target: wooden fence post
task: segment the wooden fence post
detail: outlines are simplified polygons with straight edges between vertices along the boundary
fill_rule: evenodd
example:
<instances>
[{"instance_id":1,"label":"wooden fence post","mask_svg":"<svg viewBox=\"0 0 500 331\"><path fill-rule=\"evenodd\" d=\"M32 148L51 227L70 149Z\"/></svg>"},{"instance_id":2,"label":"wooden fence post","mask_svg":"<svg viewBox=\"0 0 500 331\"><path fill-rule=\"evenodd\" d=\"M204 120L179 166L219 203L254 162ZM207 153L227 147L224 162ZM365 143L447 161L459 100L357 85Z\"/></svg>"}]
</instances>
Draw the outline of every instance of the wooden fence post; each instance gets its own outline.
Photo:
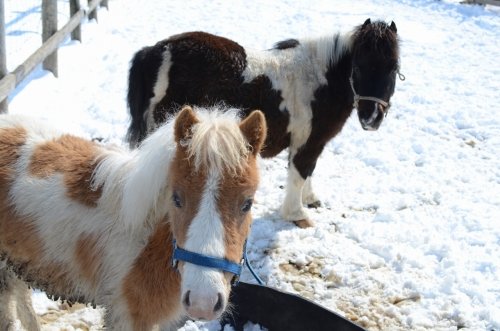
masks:
<instances>
[{"instance_id":1,"label":"wooden fence post","mask_svg":"<svg viewBox=\"0 0 500 331\"><path fill-rule=\"evenodd\" d=\"M42 0L43 36L44 43L20 65L19 65L10 73L4 70L2 75L2 61L6 63L5 43L5 39L4 12L4 0L0 0L0 107L4 102L5 106L9 95L42 61L44 69L52 71L57 78L57 50L59 46L70 33L82 23L88 12L82 8L74 13L66 24L61 29L57 30L57 0ZM95 11L100 4L102 0L90 0L87 9L90 12ZM1 113L3 108L0 108L0 114ZM46 23L50 20L51 24Z\"/></svg>"},{"instance_id":2,"label":"wooden fence post","mask_svg":"<svg viewBox=\"0 0 500 331\"><path fill-rule=\"evenodd\" d=\"M97 23L98 19L97 14L97 8L93 9L95 10L90 11L90 13L88 15L88 19L90 20L95 19ZM88 1L89 7L90 5L92 1L93 0L88 0Z\"/></svg>"},{"instance_id":3,"label":"wooden fence post","mask_svg":"<svg viewBox=\"0 0 500 331\"><path fill-rule=\"evenodd\" d=\"M4 4L4 0L0 0L0 79L1 79L8 74L6 63L6 53L5 32L5 17ZM0 102L0 113L7 113L8 109L8 101L6 97L5 99Z\"/></svg>"},{"instance_id":4,"label":"wooden fence post","mask_svg":"<svg viewBox=\"0 0 500 331\"><path fill-rule=\"evenodd\" d=\"M57 0L42 0L42 20L43 24L42 39L44 43L54 34L58 31L57 22ZM46 58L43 62L43 69L50 71L54 74L55 77L58 77L57 54L57 47L56 50Z\"/></svg>"},{"instance_id":5,"label":"wooden fence post","mask_svg":"<svg viewBox=\"0 0 500 331\"><path fill-rule=\"evenodd\" d=\"M73 17L76 13L80 11L81 7L80 2L80 0L70 0L70 17ZM71 39L74 40L82 41L81 29L81 25L78 25L71 33Z\"/></svg>"}]
</instances>

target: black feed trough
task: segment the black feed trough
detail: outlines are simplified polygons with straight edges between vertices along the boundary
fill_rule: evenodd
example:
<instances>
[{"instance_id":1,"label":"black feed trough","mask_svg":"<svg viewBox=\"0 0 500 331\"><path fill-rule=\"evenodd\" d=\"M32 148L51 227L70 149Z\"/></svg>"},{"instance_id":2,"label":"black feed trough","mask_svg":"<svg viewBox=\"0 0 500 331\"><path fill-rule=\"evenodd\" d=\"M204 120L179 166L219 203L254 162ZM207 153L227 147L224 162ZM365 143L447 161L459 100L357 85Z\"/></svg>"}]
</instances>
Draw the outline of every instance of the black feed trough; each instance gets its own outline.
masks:
<instances>
[{"instance_id":1,"label":"black feed trough","mask_svg":"<svg viewBox=\"0 0 500 331\"><path fill-rule=\"evenodd\" d=\"M269 287L241 282L232 288L230 300L232 307L232 315L224 317L222 325L229 324L233 326L236 331L241 331L247 322L251 322L266 328L270 331L364 331L364 329L335 313L300 296L280 291Z\"/></svg>"}]
</instances>

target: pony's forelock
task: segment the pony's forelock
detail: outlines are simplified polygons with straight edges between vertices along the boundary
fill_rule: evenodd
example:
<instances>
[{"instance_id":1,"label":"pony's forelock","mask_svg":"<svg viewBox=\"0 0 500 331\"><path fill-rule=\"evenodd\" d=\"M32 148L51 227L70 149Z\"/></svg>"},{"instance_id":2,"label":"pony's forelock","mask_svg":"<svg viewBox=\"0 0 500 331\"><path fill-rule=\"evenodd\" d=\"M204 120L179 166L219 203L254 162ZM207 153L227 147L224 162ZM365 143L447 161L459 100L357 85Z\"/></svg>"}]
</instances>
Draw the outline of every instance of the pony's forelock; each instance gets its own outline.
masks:
<instances>
[{"instance_id":1,"label":"pony's forelock","mask_svg":"<svg viewBox=\"0 0 500 331\"><path fill-rule=\"evenodd\" d=\"M195 170L198 171L203 167L207 167L221 173L226 171L233 175L238 174L245 167L247 159L251 149L249 144L243 135L239 127L240 115L238 109L224 109L219 107L212 109L196 109L196 115L201 120L192 127L192 134L188 140L182 142L188 150L188 157L192 160Z\"/></svg>"},{"instance_id":2,"label":"pony's forelock","mask_svg":"<svg viewBox=\"0 0 500 331\"><path fill-rule=\"evenodd\" d=\"M383 55L387 58L392 57L396 59L399 57L399 39L397 33L391 30L390 25L383 21L375 21L370 23L368 27L363 27L363 25L357 26L352 33L353 38L356 50L365 50L370 49Z\"/></svg>"}]
</instances>

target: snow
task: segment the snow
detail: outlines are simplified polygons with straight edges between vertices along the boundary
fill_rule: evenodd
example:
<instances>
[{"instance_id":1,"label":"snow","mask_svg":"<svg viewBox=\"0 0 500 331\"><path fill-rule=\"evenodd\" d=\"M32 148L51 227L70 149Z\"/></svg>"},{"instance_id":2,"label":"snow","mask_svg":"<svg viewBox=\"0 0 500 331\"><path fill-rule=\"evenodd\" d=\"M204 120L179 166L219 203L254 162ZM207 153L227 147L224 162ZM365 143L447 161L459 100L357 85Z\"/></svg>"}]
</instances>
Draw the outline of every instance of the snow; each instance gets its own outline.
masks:
<instances>
[{"instance_id":1,"label":"snow","mask_svg":"<svg viewBox=\"0 0 500 331\"><path fill-rule=\"evenodd\" d=\"M407 80L398 82L389 115L377 132L363 132L354 112L341 133L328 144L317 165L313 183L324 207L309 212L317 224L315 228L300 229L279 219L279 207L283 199L287 161L285 152L275 158L261 161L262 179L253 213L255 218L248 246L250 260L257 272L269 285L305 296L372 330L500 330L500 122L497 109L500 86L500 7L463 5L457 1L409 0L268 1L154 1L110 0L110 11L99 10L99 22L89 22L82 26L83 43L67 41L59 51L59 79L38 68L10 97L9 111L47 118L65 130L88 137L102 137L106 143L122 144L128 124L126 101L127 70L134 51L176 33L201 30L231 38L248 48L267 49L280 39L315 36L349 29L369 18L396 22L401 40L401 70ZM24 1L26 8L10 8L14 2L6 2L8 67L12 70L39 45L33 36L39 27L38 2ZM102 311L83 306L73 310L48 300L43 293L34 292L35 310L44 318L44 330L100 329ZM217 329L220 325L188 322L182 331ZM245 271L242 280L253 282L250 273ZM249 325L247 330L259 330L259 326ZM65 2L59 1L62 17Z\"/></svg>"}]
</instances>

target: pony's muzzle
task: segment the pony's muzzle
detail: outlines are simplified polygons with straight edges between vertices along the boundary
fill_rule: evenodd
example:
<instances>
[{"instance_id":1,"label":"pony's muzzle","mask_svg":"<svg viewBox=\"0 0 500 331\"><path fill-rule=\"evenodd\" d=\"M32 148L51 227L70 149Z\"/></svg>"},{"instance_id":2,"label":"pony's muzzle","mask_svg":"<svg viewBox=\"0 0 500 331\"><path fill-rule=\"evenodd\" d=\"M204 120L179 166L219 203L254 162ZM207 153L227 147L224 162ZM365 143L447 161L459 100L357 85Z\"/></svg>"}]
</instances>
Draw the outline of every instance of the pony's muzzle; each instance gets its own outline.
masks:
<instances>
[{"instance_id":1,"label":"pony's muzzle","mask_svg":"<svg viewBox=\"0 0 500 331\"><path fill-rule=\"evenodd\" d=\"M377 130L380 126L383 120L387 114L388 108L388 104L387 106L375 101L373 103L374 104L370 115L366 117L359 116L360 122L363 129L369 131L373 131ZM368 102L372 103L369 101Z\"/></svg>"},{"instance_id":2,"label":"pony's muzzle","mask_svg":"<svg viewBox=\"0 0 500 331\"><path fill-rule=\"evenodd\" d=\"M184 293L182 298L182 302L185 310L190 318L197 320L213 320L218 318L222 313L225 309L227 302L223 293L220 292L215 294L209 295L204 294L204 295L189 290Z\"/></svg>"}]
</instances>

